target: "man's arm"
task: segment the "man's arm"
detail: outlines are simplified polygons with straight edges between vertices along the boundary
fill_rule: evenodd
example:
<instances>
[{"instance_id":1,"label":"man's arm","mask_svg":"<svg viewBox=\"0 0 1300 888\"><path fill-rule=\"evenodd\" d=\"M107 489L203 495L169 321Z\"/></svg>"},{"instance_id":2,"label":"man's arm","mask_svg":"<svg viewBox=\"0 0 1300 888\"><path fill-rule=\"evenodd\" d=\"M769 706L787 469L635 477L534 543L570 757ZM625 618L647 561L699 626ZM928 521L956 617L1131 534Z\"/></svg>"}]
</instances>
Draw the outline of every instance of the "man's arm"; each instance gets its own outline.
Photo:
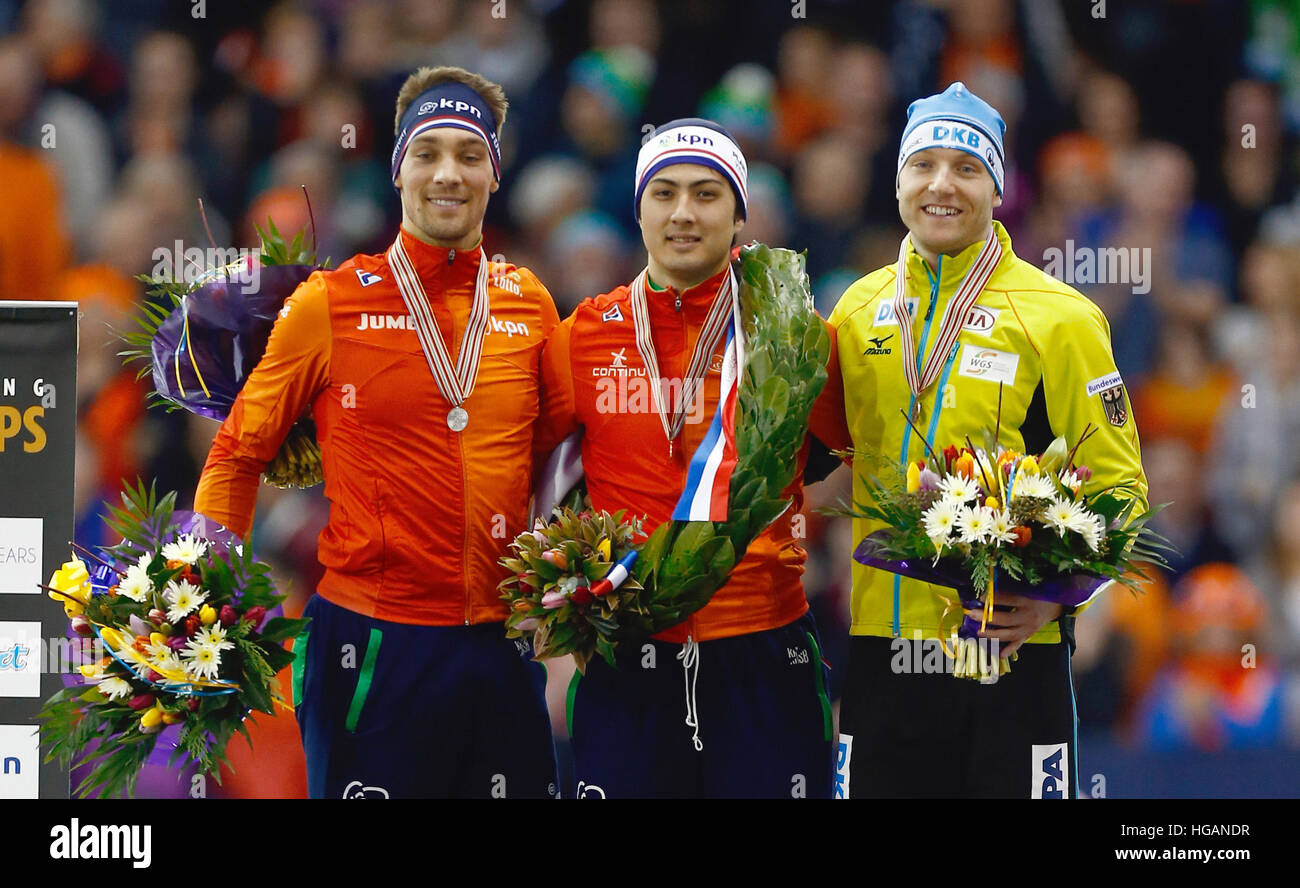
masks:
<instances>
[{"instance_id":1,"label":"man's arm","mask_svg":"<svg viewBox=\"0 0 1300 888\"><path fill-rule=\"evenodd\" d=\"M843 382L840 368L836 329L827 322L827 327L830 338L830 350L826 368L828 376L825 386L814 403L809 418L809 430L813 438L804 474L804 484L825 480L842 462L830 452L848 450L852 444L852 438L848 428L845 411Z\"/></svg>"},{"instance_id":2,"label":"man's arm","mask_svg":"<svg viewBox=\"0 0 1300 888\"><path fill-rule=\"evenodd\" d=\"M540 470L555 447L579 427L577 416L570 347L574 315L559 323L550 331L542 351L540 373L540 411L534 435L534 466Z\"/></svg>"},{"instance_id":3,"label":"man's arm","mask_svg":"<svg viewBox=\"0 0 1300 888\"><path fill-rule=\"evenodd\" d=\"M1074 447L1086 429L1096 429L1075 453L1074 464L1088 466L1093 476L1083 489L1090 494L1109 488L1118 495L1136 498L1139 512L1147 508L1147 483L1142 466L1138 435L1128 394L1113 359L1109 326L1102 312L1089 303L1087 312L1073 315L1068 321L1057 324L1042 353L1043 383L1048 417L1053 434L1063 437L1068 448Z\"/></svg>"},{"instance_id":4,"label":"man's arm","mask_svg":"<svg viewBox=\"0 0 1300 888\"><path fill-rule=\"evenodd\" d=\"M194 510L220 523L246 539L255 511L260 474L281 446L290 429L327 385L331 340L328 298L322 274L313 273L287 300L273 328L264 355L249 376L212 444L195 496Z\"/></svg>"}]
</instances>

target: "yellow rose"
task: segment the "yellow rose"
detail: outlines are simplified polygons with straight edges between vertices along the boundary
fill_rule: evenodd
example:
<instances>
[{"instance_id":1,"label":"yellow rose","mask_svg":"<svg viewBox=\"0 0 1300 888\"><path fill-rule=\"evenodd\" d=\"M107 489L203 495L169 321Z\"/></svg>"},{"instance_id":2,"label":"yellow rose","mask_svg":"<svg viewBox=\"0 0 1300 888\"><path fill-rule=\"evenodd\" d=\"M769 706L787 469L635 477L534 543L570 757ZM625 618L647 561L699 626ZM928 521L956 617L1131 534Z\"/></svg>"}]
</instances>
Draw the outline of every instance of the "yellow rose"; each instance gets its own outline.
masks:
<instances>
[{"instance_id":1,"label":"yellow rose","mask_svg":"<svg viewBox=\"0 0 1300 888\"><path fill-rule=\"evenodd\" d=\"M216 610L209 605L205 604L201 608L199 612L200 623L205 626L209 626L217 620L218 615Z\"/></svg>"}]
</instances>

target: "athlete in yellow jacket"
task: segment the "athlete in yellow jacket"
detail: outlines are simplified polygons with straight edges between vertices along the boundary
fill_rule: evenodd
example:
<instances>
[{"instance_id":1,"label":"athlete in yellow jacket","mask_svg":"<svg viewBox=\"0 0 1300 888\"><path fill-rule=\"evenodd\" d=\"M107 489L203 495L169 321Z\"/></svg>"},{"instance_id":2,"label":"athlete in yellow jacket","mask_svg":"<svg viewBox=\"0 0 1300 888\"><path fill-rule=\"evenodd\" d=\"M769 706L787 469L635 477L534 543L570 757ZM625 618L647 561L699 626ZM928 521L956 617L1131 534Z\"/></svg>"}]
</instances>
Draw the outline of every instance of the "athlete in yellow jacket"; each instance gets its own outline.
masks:
<instances>
[{"instance_id":1,"label":"athlete in yellow jacket","mask_svg":"<svg viewBox=\"0 0 1300 888\"><path fill-rule=\"evenodd\" d=\"M910 230L897 263L864 276L847 290L829 319L837 334L848 422L854 443L855 499L864 497L863 479L924 456L925 447L912 425L938 450L995 428L1001 396L1000 445L1022 452L1040 452L1059 434L1073 446L1088 425L1101 430L1088 439L1075 458L1093 471L1087 492L1113 487L1147 503L1138 439L1122 379L1113 362L1107 320L1090 300L1015 255L1007 231L991 218L1002 192L1002 120L995 110L957 83L941 94L912 103L899 157L898 197L901 217ZM1069 795L1075 735L1068 644L1062 641L1061 606L1000 593L997 623L982 634L1000 641L1002 655L1019 651L1013 670L991 688L942 674L918 674L915 664L944 662L904 649L936 637L944 604L935 587L854 563L851 603L853 640L843 705L840 773L841 795ZM856 541L880 526L858 518L852 529ZM896 305L902 304L909 315L900 326Z\"/></svg>"}]
</instances>

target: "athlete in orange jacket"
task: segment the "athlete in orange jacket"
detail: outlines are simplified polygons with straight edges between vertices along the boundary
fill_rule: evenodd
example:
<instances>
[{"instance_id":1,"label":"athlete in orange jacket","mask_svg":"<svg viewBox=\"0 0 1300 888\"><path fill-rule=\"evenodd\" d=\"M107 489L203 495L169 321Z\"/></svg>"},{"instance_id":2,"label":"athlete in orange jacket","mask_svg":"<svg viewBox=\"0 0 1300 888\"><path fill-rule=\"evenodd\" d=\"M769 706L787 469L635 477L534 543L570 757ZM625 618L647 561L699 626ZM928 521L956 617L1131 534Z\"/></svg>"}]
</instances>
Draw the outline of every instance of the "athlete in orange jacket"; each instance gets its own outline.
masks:
<instances>
[{"instance_id":1,"label":"athlete in orange jacket","mask_svg":"<svg viewBox=\"0 0 1300 888\"><path fill-rule=\"evenodd\" d=\"M260 474L295 421L309 411L316 423L331 517L318 542L324 576L304 614L313 620L296 645L295 697L307 755L309 792L316 797L555 795L554 756L543 694L544 673L502 630L506 609L495 588L506 573L497 563L506 541L526 527L542 342L559 320L550 296L529 270L486 260L481 245L482 214L501 174L497 134L507 104L499 86L459 68L422 69L411 76L399 95L393 177L404 207L401 232L387 254L355 256L335 270L315 273L286 301L266 348L211 448L194 508L247 537Z\"/></svg>"},{"instance_id":2,"label":"athlete in orange jacket","mask_svg":"<svg viewBox=\"0 0 1300 888\"><path fill-rule=\"evenodd\" d=\"M753 541L725 584L704 608L641 649L626 649L617 670L593 660L570 696L576 776L583 783L578 794L694 796L783 795L830 796L830 715L815 630L800 580L807 554L796 542L791 521L802 506L802 480L786 489L794 505ZM556 442L581 426L583 471L594 508L646 516L646 534L670 517L686 483L689 462L707 432L718 403L725 348L720 339L708 355L695 352L720 289L731 286L730 245L744 220L744 158L726 133L711 122L687 118L661 127L646 143L638 163L637 210L650 261L646 278L582 303L549 337L543 357L543 443ZM650 394L650 380L659 375L677 390L694 362L705 380L671 444ZM842 449L849 444L836 351L832 346L828 385L812 410L811 431L827 445ZM642 320L648 320L657 373L637 342ZM681 718L683 679L669 668L674 655L686 665L687 722ZM807 443L800 455L801 478Z\"/></svg>"}]
</instances>

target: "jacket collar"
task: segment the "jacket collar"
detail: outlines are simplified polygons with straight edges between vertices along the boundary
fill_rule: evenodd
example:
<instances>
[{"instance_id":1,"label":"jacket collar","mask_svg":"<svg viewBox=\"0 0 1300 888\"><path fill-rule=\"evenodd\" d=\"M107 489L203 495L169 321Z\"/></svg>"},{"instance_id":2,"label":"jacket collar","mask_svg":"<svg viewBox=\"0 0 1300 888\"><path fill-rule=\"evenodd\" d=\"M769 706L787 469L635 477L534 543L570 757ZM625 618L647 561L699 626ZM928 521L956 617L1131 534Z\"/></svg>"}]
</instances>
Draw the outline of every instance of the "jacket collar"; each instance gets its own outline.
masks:
<instances>
[{"instance_id":1,"label":"jacket collar","mask_svg":"<svg viewBox=\"0 0 1300 888\"><path fill-rule=\"evenodd\" d=\"M954 255L943 254L939 258L939 298L951 297L973 264L985 242L982 238ZM907 255L907 271L909 288L914 288L926 293L930 291L935 272L909 241ZM993 233L1001 245L1003 254L998 268L1015 259L1010 238L1003 225L996 220L992 222Z\"/></svg>"},{"instance_id":2,"label":"jacket collar","mask_svg":"<svg viewBox=\"0 0 1300 888\"><path fill-rule=\"evenodd\" d=\"M481 252L482 237L472 249L453 249L429 244L415 237L403 227L400 233L403 248L427 289L433 283L447 284L449 272L451 279L457 281L467 278L472 281L477 274Z\"/></svg>"},{"instance_id":3,"label":"jacket collar","mask_svg":"<svg viewBox=\"0 0 1300 888\"><path fill-rule=\"evenodd\" d=\"M647 276L647 301L651 314L673 315L677 314L676 301L680 294L682 305L681 312L686 315L692 323L701 320L712 304L723 281L730 267L730 263L713 276L694 286L681 291L670 287L660 288Z\"/></svg>"}]
</instances>

